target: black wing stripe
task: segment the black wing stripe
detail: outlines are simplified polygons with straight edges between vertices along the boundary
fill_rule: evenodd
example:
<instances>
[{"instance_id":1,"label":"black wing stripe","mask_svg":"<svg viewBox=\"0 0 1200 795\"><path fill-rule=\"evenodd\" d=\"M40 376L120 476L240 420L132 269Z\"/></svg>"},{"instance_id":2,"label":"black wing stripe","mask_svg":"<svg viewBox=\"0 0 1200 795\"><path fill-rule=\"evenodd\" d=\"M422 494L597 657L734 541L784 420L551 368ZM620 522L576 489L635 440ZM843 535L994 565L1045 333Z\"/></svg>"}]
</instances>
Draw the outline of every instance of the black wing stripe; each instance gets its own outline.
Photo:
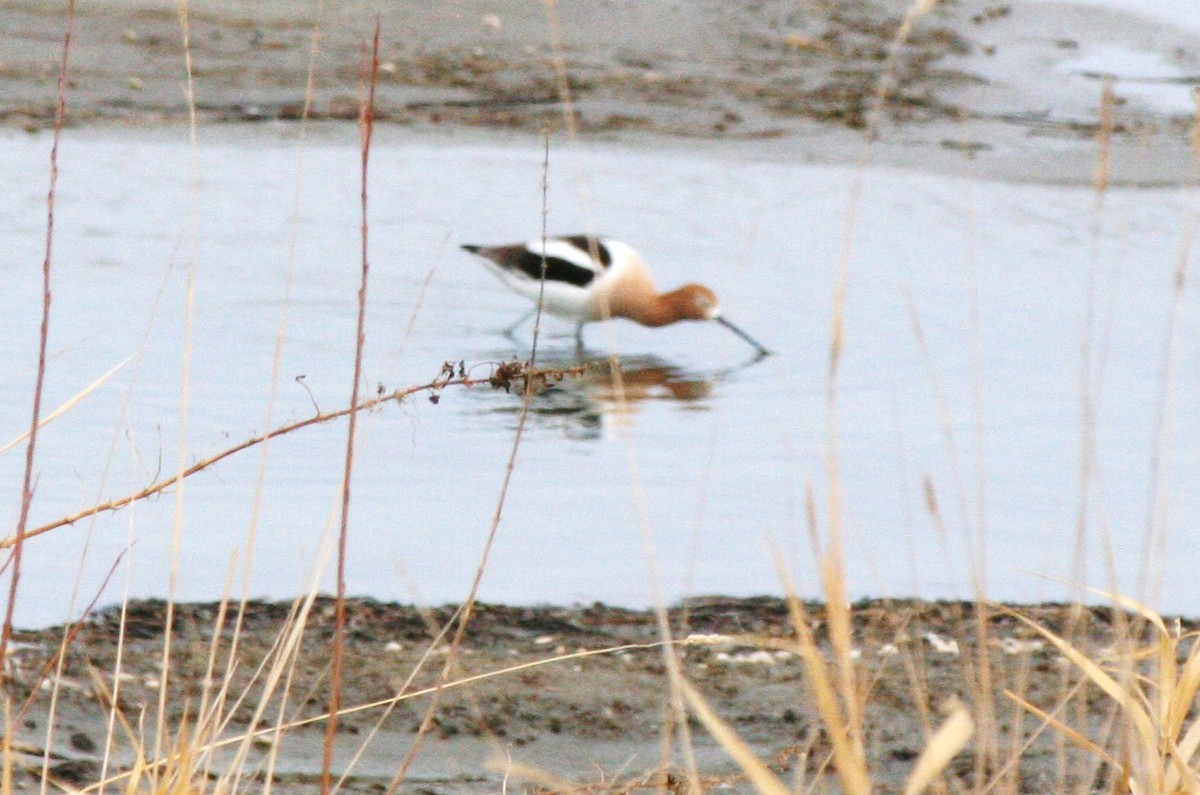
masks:
<instances>
[{"instance_id":1,"label":"black wing stripe","mask_svg":"<svg viewBox=\"0 0 1200 795\"><path fill-rule=\"evenodd\" d=\"M590 258L592 255L591 242L595 240L596 251L599 256L600 262L602 266L607 267L611 264L612 260L611 254L605 245L598 239L589 237L585 235L573 235L563 238L585 254Z\"/></svg>"},{"instance_id":2,"label":"black wing stripe","mask_svg":"<svg viewBox=\"0 0 1200 795\"><path fill-rule=\"evenodd\" d=\"M557 257L546 257L545 262L546 268L545 277L548 282L560 282L582 287L587 286L597 275L595 271L572 263ZM535 280L541 280L543 257L539 254L525 249L519 256L504 264L521 272Z\"/></svg>"}]
</instances>

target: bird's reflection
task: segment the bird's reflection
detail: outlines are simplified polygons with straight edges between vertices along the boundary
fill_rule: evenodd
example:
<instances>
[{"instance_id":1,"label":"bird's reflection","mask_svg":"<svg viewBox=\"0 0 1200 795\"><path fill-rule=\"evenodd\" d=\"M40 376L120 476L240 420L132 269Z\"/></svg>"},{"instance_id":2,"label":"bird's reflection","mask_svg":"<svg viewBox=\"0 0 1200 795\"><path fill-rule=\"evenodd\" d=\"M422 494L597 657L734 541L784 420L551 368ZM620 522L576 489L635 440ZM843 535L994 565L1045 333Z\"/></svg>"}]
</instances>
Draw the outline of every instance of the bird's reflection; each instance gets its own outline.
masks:
<instances>
[{"instance_id":1,"label":"bird's reflection","mask_svg":"<svg viewBox=\"0 0 1200 795\"><path fill-rule=\"evenodd\" d=\"M610 356L598 351L583 348L557 349L552 347L538 353L536 367L547 370L569 370L582 367L577 373L536 387L529 406L529 418L540 427L555 429L574 439L600 439L612 424L630 420L646 404L653 401L669 401L694 410L705 410L715 385L734 372L760 361L763 357L756 357L739 366L706 372L688 369L653 355ZM512 390L513 399L498 401L480 390L473 393L486 402L485 412L516 416L523 410L519 387ZM511 360L511 354L498 354L495 361Z\"/></svg>"}]
</instances>

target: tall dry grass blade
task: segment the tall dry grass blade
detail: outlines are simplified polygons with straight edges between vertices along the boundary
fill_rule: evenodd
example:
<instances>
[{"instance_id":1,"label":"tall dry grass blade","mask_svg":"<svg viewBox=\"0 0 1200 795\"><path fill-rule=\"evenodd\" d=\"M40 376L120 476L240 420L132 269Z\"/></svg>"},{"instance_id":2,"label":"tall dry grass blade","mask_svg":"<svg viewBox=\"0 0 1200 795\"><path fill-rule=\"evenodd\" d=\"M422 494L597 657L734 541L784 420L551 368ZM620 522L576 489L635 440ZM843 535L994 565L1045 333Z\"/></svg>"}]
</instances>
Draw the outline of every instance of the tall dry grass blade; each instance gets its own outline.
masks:
<instances>
[{"instance_id":1,"label":"tall dry grass blade","mask_svg":"<svg viewBox=\"0 0 1200 795\"><path fill-rule=\"evenodd\" d=\"M317 0L310 37L304 96L300 113L296 178L289 221L288 244L281 302L272 355L263 427L270 428L274 426L284 349L291 309L300 232L302 228L301 213L309 126L314 97L316 67L325 2ZM265 441L261 447L254 483L254 493L246 534L240 594L236 611L222 689L223 694L233 677L239 654L243 623L250 597L250 587L267 473L270 445ZM215 708L224 707L224 696ZM270 790L270 780L268 775L265 789ZM234 768L232 775L240 768Z\"/></svg>"},{"instance_id":2,"label":"tall dry grass blade","mask_svg":"<svg viewBox=\"0 0 1200 795\"><path fill-rule=\"evenodd\" d=\"M185 500L185 481L187 466L191 391L190 386L194 332L197 257L199 236L199 166L198 127L189 7L188 0L177 0L176 6L185 71L185 96L188 112L188 180L187 235L188 247L182 333L180 347L180 384L175 472L169 482L175 489L172 520L166 610L162 652L160 660L160 690L157 708L157 726L153 756L158 757L162 752L162 744L168 735L166 695L171 677L170 660L174 628L175 596L178 587Z\"/></svg>"},{"instance_id":3,"label":"tall dry grass blade","mask_svg":"<svg viewBox=\"0 0 1200 795\"><path fill-rule=\"evenodd\" d=\"M143 778L147 775L148 767L144 753L141 747L139 746L135 755L134 762L127 775L125 790L126 795L138 795L139 789L142 783Z\"/></svg>"},{"instance_id":4,"label":"tall dry grass blade","mask_svg":"<svg viewBox=\"0 0 1200 795\"><path fill-rule=\"evenodd\" d=\"M851 795L870 795L871 789L870 778L860 747L854 746L833 679L834 677L823 658L802 605L795 596L788 596L788 604L793 626L798 636L798 649L808 675L822 722L830 740L837 772L845 791Z\"/></svg>"},{"instance_id":5,"label":"tall dry grass blade","mask_svg":"<svg viewBox=\"0 0 1200 795\"><path fill-rule=\"evenodd\" d=\"M125 591L119 606L119 616L117 634L112 665L108 673L112 678L112 688L110 692L98 672L89 666L89 674L100 683L95 692L105 693L108 698L97 698L99 705L106 710L104 740L100 763L99 777L102 782L108 777L108 772L113 762L114 740L118 723L124 724L125 717L119 708L126 651L128 609L129 605L129 578L127 577ZM128 544L132 544L132 520L130 526L130 538ZM128 576L130 567L126 566L126 572Z\"/></svg>"},{"instance_id":6,"label":"tall dry grass blade","mask_svg":"<svg viewBox=\"0 0 1200 795\"><path fill-rule=\"evenodd\" d=\"M699 692L685 679L681 678L677 684L691 711L743 771L761 795L792 795L788 788L745 743L732 728L719 717Z\"/></svg>"},{"instance_id":7,"label":"tall dry grass blade","mask_svg":"<svg viewBox=\"0 0 1200 795\"><path fill-rule=\"evenodd\" d=\"M1200 687L1200 656L1194 643L1182 668L1178 667L1179 633L1170 631L1160 614L1139 601L1116 594L1090 589L1106 597L1139 616L1157 630L1157 641L1146 654L1155 657L1156 677L1150 681L1156 698L1153 706L1146 707L1156 715L1157 733L1150 739L1161 745L1159 753L1166 756L1165 761L1153 756L1155 763L1149 767L1157 771L1161 769L1161 760L1170 763L1165 771L1164 787L1171 791L1189 781L1198 780L1189 765L1200 741L1200 725L1193 725L1183 737L1178 737L1184 722L1193 709L1197 692ZM1128 662L1130 667L1142 655L1135 651Z\"/></svg>"},{"instance_id":8,"label":"tall dry grass blade","mask_svg":"<svg viewBox=\"0 0 1200 795\"><path fill-rule=\"evenodd\" d=\"M836 689L832 682L833 674L829 671L814 637L808 616L797 595L781 557L776 550L776 565L778 574L785 587L789 616L797 636L795 653L799 656L808 671L822 723L830 739L832 748L831 757L835 762L844 785L850 792L858 792L853 787L866 787L869 791L869 780L846 783L854 779L866 778L865 766L854 764L854 746L847 736L846 717L843 713L843 706L838 700ZM815 517L810 516L810 531L815 535ZM829 559L825 556L822 560L823 576ZM845 771L858 770L861 766L861 773Z\"/></svg>"},{"instance_id":9,"label":"tall dry grass blade","mask_svg":"<svg viewBox=\"0 0 1200 795\"><path fill-rule=\"evenodd\" d=\"M1133 730L1130 740L1138 746L1134 750L1138 760L1159 759L1159 736L1149 710L1140 693L1130 686L1126 686L1114 679L1096 663L1064 639L1032 620L1013 610L1000 606L1002 611L1028 625L1052 643L1061 653L1119 706L1130 722ZM1157 791L1162 773L1161 767L1154 766L1147 771L1151 778L1152 788Z\"/></svg>"},{"instance_id":10,"label":"tall dry grass blade","mask_svg":"<svg viewBox=\"0 0 1200 795\"><path fill-rule=\"evenodd\" d=\"M12 726L11 711L11 698L4 697L4 722L5 730L0 738L1 745L0 750L0 791L5 795L9 795L13 792L12 781L13 753L13 739L8 728Z\"/></svg>"},{"instance_id":11,"label":"tall dry grass blade","mask_svg":"<svg viewBox=\"0 0 1200 795\"><path fill-rule=\"evenodd\" d=\"M1161 634L1153 650L1156 654L1156 672L1151 682L1153 687L1155 711L1160 733L1164 740L1173 740L1174 736L1166 730L1173 721L1174 714L1177 709L1175 701L1178 693L1178 671L1176 667L1176 646L1169 635ZM1190 704L1184 706L1185 711L1190 709Z\"/></svg>"},{"instance_id":12,"label":"tall dry grass blade","mask_svg":"<svg viewBox=\"0 0 1200 795\"><path fill-rule=\"evenodd\" d=\"M117 557L89 604L84 608L78 620L67 627L54 655L45 661L33 682L28 695L16 717L16 723L24 723L26 715L40 696L44 695L43 689L52 670L54 675L49 704L42 714L46 716L43 747L47 749L53 748L58 716L58 702L60 695L60 689L67 657L67 652L79 631L88 619L124 556L123 550ZM41 773L42 779L48 779L50 770L51 756L48 752L43 756ZM17 725L8 719L4 726L9 727Z\"/></svg>"},{"instance_id":13,"label":"tall dry grass blade","mask_svg":"<svg viewBox=\"0 0 1200 795\"><path fill-rule=\"evenodd\" d=\"M544 666L627 652L659 649L664 645L660 640L596 649L590 649L522 663L504 668L464 677L417 690L342 709L341 716L364 713L458 688L464 688L476 683L533 670ZM225 748L257 738L279 736L288 731L302 727L327 722L327 715L322 713L262 728L250 728L238 735L213 740L196 748L197 752L209 753L217 749ZM82 788L80 793L91 793L109 785L128 780L131 771L126 771ZM162 766L166 760L160 759L144 763L145 768ZM248 725L254 727L260 725L252 720Z\"/></svg>"},{"instance_id":14,"label":"tall dry grass blade","mask_svg":"<svg viewBox=\"0 0 1200 795\"><path fill-rule=\"evenodd\" d=\"M975 781L985 781L1000 762L1000 737L993 699L995 676L991 655L987 593L989 550L987 443L988 435L985 429L982 311L979 258L979 231L973 174L963 180L965 192L963 263L968 274L969 291L971 444L970 473L973 477L973 511L969 511L970 499L965 483L963 487L963 524L973 596L975 641L970 686L978 696L972 701L975 732L973 777Z\"/></svg>"},{"instance_id":15,"label":"tall dry grass blade","mask_svg":"<svg viewBox=\"0 0 1200 795\"><path fill-rule=\"evenodd\" d=\"M1200 792L1200 777L1191 767L1188 760L1171 737L1167 737L1163 740L1169 766L1165 772L1163 785L1164 791L1184 793L1186 795L1194 795Z\"/></svg>"},{"instance_id":16,"label":"tall dry grass blade","mask_svg":"<svg viewBox=\"0 0 1200 795\"><path fill-rule=\"evenodd\" d=\"M1177 702L1180 708L1168 728L1168 735L1176 736L1182 728L1184 722L1190 713L1190 708L1196 701L1197 693L1200 688L1200 640L1192 635L1192 645L1179 679ZM1190 760L1200 747L1200 718L1193 721L1179 742L1179 751L1185 760Z\"/></svg>"},{"instance_id":17,"label":"tall dry grass blade","mask_svg":"<svg viewBox=\"0 0 1200 795\"><path fill-rule=\"evenodd\" d=\"M116 727L121 729L126 739L132 746L137 747L137 735L127 716L118 702L117 691L110 689L104 677L95 667L88 665L87 670L92 682L93 692L99 704L111 708L112 724L108 729L106 739L110 746L114 738Z\"/></svg>"},{"instance_id":18,"label":"tall dry grass blade","mask_svg":"<svg viewBox=\"0 0 1200 795\"><path fill-rule=\"evenodd\" d=\"M123 360L59 406L39 421L39 430L44 428L70 410L109 380L129 363L137 354L133 354ZM0 455L13 447L29 438L30 432L26 431L0 447Z\"/></svg>"},{"instance_id":19,"label":"tall dry grass blade","mask_svg":"<svg viewBox=\"0 0 1200 795\"><path fill-rule=\"evenodd\" d=\"M926 790L945 769L949 763L966 745L974 731L974 722L962 702L956 702L951 709L951 713L928 741L916 761L904 790L904 795L918 795Z\"/></svg>"},{"instance_id":20,"label":"tall dry grass blade","mask_svg":"<svg viewBox=\"0 0 1200 795\"><path fill-rule=\"evenodd\" d=\"M1120 767L1119 761L1107 751L1050 713L1043 710L1022 697L1006 689L1003 694L1015 703L1040 719L1044 725L1053 728L1081 748L1115 767Z\"/></svg>"},{"instance_id":21,"label":"tall dry grass blade","mask_svg":"<svg viewBox=\"0 0 1200 795\"><path fill-rule=\"evenodd\" d=\"M433 634L422 655L409 671L404 681L394 688L396 692L402 694L406 692L440 647L451 628L455 626L461 612L461 606L449 620L438 627L432 615L426 616L427 630ZM383 727L386 720L392 713L398 704L394 703L384 707L379 717L355 753L348 762L337 784L337 789L341 789L344 784L351 776L354 768L365 753L369 745Z\"/></svg>"},{"instance_id":22,"label":"tall dry grass blade","mask_svg":"<svg viewBox=\"0 0 1200 795\"><path fill-rule=\"evenodd\" d=\"M1164 636L1169 635L1170 633L1162 617L1159 613L1142 602L1107 590L1089 587L1087 590L1091 593L1104 598L1110 600L1129 611L1137 614L1150 623Z\"/></svg>"},{"instance_id":23,"label":"tall dry grass blade","mask_svg":"<svg viewBox=\"0 0 1200 795\"><path fill-rule=\"evenodd\" d=\"M294 601L272 648L270 666L265 658L261 667L265 672L261 694L254 706L248 726L258 726L266 723L266 714L272 700L282 687L279 710L273 729L267 732L282 736L286 710L286 697L290 693L291 681L304 633L319 587L320 572L324 571L330 551L328 544L324 544L321 558L313 565L312 579L306 592ZM266 736L247 733L238 738L237 747L230 765L230 770L240 770L245 764L256 736ZM272 743L269 759L270 769L274 768L278 747L278 743ZM230 712L236 711L241 701L240 697ZM258 681L260 672L256 672L253 680ZM269 777L266 790L271 789Z\"/></svg>"},{"instance_id":24,"label":"tall dry grass blade","mask_svg":"<svg viewBox=\"0 0 1200 795\"><path fill-rule=\"evenodd\" d=\"M221 721L221 712L229 680L222 678L219 683L216 676L217 664L230 604L230 593L237 566L237 554L236 549L230 557L223 589L217 605L217 613L213 620L205 671L201 686L199 702L196 712L196 730L198 734L209 733L216 734ZM212 760L210 755L204 755L205 771L206 777Z\"/></svg>"},{"instance_id":25,"label":"tall dry grass blade","mask_svg":"<svg viewBox=\"0 0 1200 795\"><path fill-rule=\"evenodd\" d=\"M1047 728L1054 728L1044 720L1039 725L1027 734L1021 735L1018 728L1012 732L1013 745L1010 749L1008 759L995 773L985 787L976 790L977 795L988 795L999 790L1004 783L1008 785L1007 792L1018 795L1020 783L1017 773L1018 767L1028 751ZM1060 695L1058 703L1052 711L1047 713L1035 707L1034 715L1045 715L1057 721L1057 713L1061 712L1077 694L1083 685L1083 681L1078 681L1068 692ZM1014 690L1006 689L1003 694L1010 700L1015 711L1012 720L1013 727L1020 727L1024 718L1025 704ZM1087 780L1096 780L1094 775Z\"/></svg>"},{"instance_id":26,"label":"tall dry grass blade","mask_svg":"<svg viewBox=\"0 0 1200 795\"><path fill-rule=\"evenodd\" d=\"M1115 114L1117 99L1113 85L1113 79L1110 75L1102 80L1097 134L1098 158L1093 183L1096 194L1097 205L1101 204L1103 195L1109 188L1111 177L1112 149L1112 137L1116 127Z\"/></svg>"},{"instance_id":27,"label":"tall dry grass blade","mask_svg":"<svg viewBox=\"0 0 1200 795\"><path fill-rule=\"evenodd\" d=\"M477 595L493 549L504 514L510 485L515 472L517 458L524 436L534 392L533 383L526 375L522 397L522 406L488 533L468 592L455 617L451 620L456 626L437 684L431 689L432 697L417 731L417 735L387 789L387 795L394 795L403 784L413 763L420 752L433 722L443 691L448 687L463 639L472 617Z\"/></svg>"},{"instance_id":28,"label":"tall dry grass blade","mask_svg":"<svg viewBox=\"0 0 1200 795\"><path fill-rule=\"evenodd\" d=\"M1180 367L1181 345L1184 335L1184 312L1190 281L1190 269L1200 223L1200 215L1193 206L1188 208L1181 232L1181 239L1170 287L1170 304L1161 360L1158 364L1161 389L1154 402L1153 443L1147 492L1146 526L1144 531L1141 572L1138 592L1150 598L1160 593L1167 551L1166 547L1170 521L1172 444L1178 411L1176 403Z\"/></svg>"},{"instance_id":29,"label":"tall dry grass blade","mask_svg":"<svg viewBox=\"0 0 1200 795\"><path fill-rule=\"evenodd\" d=\"M671 646L673 639L658 573L658 559L653 540L652 524L640 473L640 465L633 436L621 425L620 436L624 445L630 478L632 497L650 578L659 635L664 644L664 661L670 689L670 706L676 718L674 726L680 734L679 748L683 757L687 788L692 792L700 792L698 768L689 734L682 695L676 684L682 680L682 673ZM568 71L557 0L543 0L551 44L557 95L562 105L562 117L568 140L575 154L576 180L585 217L590 220L594 215L588 185L578 152L578 116ZM615 332L611 323L604 323L603 327L609 352L609 377L621 416L628 416L628 404L623 375L615 349ZM609 318L612 312L606 297L600 303L600 316ZM591 255L599 260L596 237L589 228ZM547 193L543 191L543 237L548 212ZM546 156L548 164L549 141L546 137Z\"/></svg>"}]
</instances>

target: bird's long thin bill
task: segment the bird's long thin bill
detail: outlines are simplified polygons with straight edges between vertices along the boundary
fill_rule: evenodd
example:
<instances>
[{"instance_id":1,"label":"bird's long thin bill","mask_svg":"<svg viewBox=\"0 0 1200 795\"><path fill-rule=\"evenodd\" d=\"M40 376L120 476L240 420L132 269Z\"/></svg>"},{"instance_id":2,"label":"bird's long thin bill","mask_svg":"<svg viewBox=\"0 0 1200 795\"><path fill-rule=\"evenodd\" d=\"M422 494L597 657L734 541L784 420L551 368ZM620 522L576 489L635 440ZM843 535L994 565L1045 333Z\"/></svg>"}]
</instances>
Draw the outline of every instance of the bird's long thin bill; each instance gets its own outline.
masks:
<instances>
[{"instance_id":1,"label":"bird's long thin bill","mask_svg":"<svg viewBox=\"0 0 1200 795\"><path fill-rule=\"evenodd\" d=\"M760 356L770 355L770 351L740 328L725 318L720 316L714 319L722 325L729 329L755 348Z\"/></svg>"}]
</instances>

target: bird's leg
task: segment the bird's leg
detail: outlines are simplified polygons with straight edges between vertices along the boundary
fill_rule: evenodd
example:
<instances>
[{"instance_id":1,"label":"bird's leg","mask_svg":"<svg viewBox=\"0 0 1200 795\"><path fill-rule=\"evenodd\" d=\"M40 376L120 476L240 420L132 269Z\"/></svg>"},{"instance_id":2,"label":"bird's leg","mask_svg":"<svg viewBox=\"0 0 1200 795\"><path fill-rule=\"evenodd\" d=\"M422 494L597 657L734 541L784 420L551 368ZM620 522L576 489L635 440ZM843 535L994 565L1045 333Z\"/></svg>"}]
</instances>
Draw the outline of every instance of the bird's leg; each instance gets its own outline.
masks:
<instances>
[{"instance_id":1,"label":"bird's leg","mask_svg":"<svg viewBox=\"0 0 1200 795\"><path fill-rule=\"evenodd\" d=\"M583 323L579 323L576 328L574 337L575 339L577 351L582 351L584 348L584 343L582 335Z\"/></svg>"},{"instance_id":2,"label":"bird's leg","mask_svg":"<svg viewBox=\"0 0 1200 795\"><path fill-rule=\"evenodd\" d=\"M521 315L515 322L503 330L504 336L516 342L516 330L527 321L536 314L538 308L534 308Z\"/></svg>"}]
</instances>

